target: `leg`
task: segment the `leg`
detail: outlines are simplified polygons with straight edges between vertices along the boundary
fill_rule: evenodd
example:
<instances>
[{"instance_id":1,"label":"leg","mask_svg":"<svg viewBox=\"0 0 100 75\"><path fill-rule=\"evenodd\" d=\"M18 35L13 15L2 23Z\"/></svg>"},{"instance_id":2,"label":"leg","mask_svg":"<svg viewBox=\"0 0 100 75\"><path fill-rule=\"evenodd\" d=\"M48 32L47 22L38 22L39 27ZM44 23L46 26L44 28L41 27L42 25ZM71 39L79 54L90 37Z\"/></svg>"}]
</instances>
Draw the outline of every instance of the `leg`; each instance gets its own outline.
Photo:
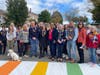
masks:
<instances>
[{"instance_id":1,"label":"leg","mask_svg":"<svg viewBox=\"0 0 100 75\"><path fill-rule=\"evenodd\" d=\"M80 63L84 63L84 53L83 49L80 49L80 48L82 45L82 43L78 43L77 46L80 59L79 61Z\"/></svg>"},{"instance_id":2,"label":"leg","mask_svg":"<svg viewBox=\"0 0 100 75\"><path fill-rule=\"evenodd\" d=\"M71 52L71 56L73 60L76 60L76 42L72 42L72 47Z\"/></svg>"},{"instance_id":3,"label":"leg","mask_svg":"<svg viewBox=\"0 0 100 75\"><path fill-rule=\"evenodd\" d=\"M0 55L2 55L2 45L0 43Z\"/></svg>"},{"instance_id":4,"label":"leg","mask_svg":"<svg viewBox=\"0 0 100 75\"><path fill-rule=\"evenodd\" d=\"M96 49L94 47L92 50L92 62L95 63L96 63Z\"/></svg>"},{"instance_id":5,"label":"leg","mask_svg":"<svg viewBox=\"0 0 100 75\"><path fill-rule=\"evenodd\" d=\"M53 43L52 53L53 51L52 57L55 58L56 54L56 43Z\"/></svg>"},{"instance_id":6,"label":"leg","mask_svg":"<svg viewBox=\"0 0 100 75\"><path fill-rule=\"evenodd\" d=\"M19 56L22 57L23 55L23 43L20 43L19 46Z\"/></svg>"},{"instance_id":7,"label":"leg","mask_svg":"<svg viewBox=\"0 0 100 75\"><path fill-rule=\"evenodd\" d=\"M91 63L92 61L92 49L90 48L88 48L90 60Z\"/></svg>"},{"instance_id":8,"label":"leg","mask_svg":"<svg viewBox=\"0 0 100 75\"><path fill-rule=\"evenodd\" d=\"M68 57L71 58L71 42L69 40L67 43L67 47Z\"/></svg>"},{"instance_id":9,"label":"leg","mask_svg":"<svg viewBox=\"0 0 100 75\"><path fill-rule=\"evenodd\" d=\"M30 56L31 58L34 54L35 56L35 40L32 40L31 38L30 42L31 46L30 52Z\"/></svg>"},{"instance_id":10,"label":"leg","mask_svg":"<svg viewBox=\"0 0 100 75\"><path fill-rule=\"evenodd\" d=\"M28 48L28 43L24 43L23 46L23 56L26 55Z\"/></svg>"},{"instance_id":11,"label":"leg","mask_svg":"<svg viewBox=\"0 0 100 75\"><path fill-rule=\"evenodd\" d=\"M52 41L49 41L50 53L51 58L52 56Z\"/></svg>"}]
</instances>

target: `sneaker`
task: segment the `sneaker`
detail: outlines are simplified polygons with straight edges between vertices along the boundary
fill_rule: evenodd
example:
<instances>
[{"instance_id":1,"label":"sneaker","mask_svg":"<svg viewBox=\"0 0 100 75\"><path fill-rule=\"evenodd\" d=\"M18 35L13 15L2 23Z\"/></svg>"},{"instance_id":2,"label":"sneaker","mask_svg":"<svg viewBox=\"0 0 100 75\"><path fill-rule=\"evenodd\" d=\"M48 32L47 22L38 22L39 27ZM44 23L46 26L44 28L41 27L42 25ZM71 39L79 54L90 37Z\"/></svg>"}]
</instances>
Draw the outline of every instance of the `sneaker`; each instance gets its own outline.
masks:
<instances>
[{"instance_id":1,"label":"sneaker","mask_svg":"<svg viewBox=\"0 0 100 75\"><path fill-rule=\"evenodd\" d=\"M27 57L25 58L30 57L28 55L24 55L24 57Z\"/></svg>"},{"instance_id":2,"label":"sneaker","mask_svg":"<svg viewBox=\"0 0 100 75\"><path fill-rule=\"evenodd\" d=\"M20 61L22 58L23 57L19 57Z\"/></svg>"},{"instance_id":3,"label":"sneaker","mask_svg":"<svg viewBox=\"0 0 100 75\"><path fill-rule=\"evenodd\" d=\"M50 60L54 61L56 59L53 58Z\"/></svg>"},{"instance_id":4,"label":"sneaker","mask_svg":"<svg viewBox=\"0 0 100 75\"><path fill-rule=\"evenodd\" d=\"M96 65L97 64L93 63L89 66L91 67L95 67Z\"/></svg>"}]
</instances>

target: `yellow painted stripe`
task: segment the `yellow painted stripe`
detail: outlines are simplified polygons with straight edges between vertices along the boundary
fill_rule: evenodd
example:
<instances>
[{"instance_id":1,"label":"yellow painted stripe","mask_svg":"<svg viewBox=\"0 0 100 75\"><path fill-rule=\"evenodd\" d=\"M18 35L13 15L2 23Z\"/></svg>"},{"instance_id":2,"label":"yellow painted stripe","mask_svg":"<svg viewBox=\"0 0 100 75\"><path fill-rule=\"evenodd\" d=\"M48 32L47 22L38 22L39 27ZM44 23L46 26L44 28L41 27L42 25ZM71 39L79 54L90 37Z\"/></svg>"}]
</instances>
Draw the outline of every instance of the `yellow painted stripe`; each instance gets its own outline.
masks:
<instances>
[{"instance_id":1,"label":"yellow painted stripe","mask_svg":"<svg viewBox=\"0 0 100 75\"><path fill-rule=\"evenodd\" d=\"M30 75L46 75L47 68L48 66L48 62L38 62L35 68Z\"/></svg>"},{"instance_id":2,"label":"yellow painted stripe","mask_svg":"<svg viewBox=\"0 0 100 75\"><path fill-rule=\"evenodd\" d=\"M21 63L18 61L10 61L4 64L4 65L0 67L0 75L9 75L11 72L12 71Z\"/></svg>"}]
</instances>

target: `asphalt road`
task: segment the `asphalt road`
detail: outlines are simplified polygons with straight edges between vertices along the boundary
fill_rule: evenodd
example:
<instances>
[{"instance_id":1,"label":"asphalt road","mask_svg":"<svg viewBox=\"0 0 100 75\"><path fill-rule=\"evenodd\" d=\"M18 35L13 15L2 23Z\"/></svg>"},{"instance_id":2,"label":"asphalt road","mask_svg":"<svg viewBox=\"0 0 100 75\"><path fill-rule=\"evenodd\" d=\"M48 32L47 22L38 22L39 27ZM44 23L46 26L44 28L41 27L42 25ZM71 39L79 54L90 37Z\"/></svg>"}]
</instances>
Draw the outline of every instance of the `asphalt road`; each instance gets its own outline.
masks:
<instances>
[{"instance_id":1,"label":"asphalt road","mask_svg":"<svg viewBox=\"0 0 100 75\"><path fill-rule=\"evenodd\" d=\"M41 61L52 62L56 62L56 59L55 61L51 61L50 58L49 60L47 56L44 57L40 59L38 58L40 57L22 57L22 61ZM85 63L88 63L89 61L89 55L88 50L84 50L84 53ZM9 60L8 56L7 55L7 54L0 56L0 60ZM78 52L76 52L77 54L77 62L79 59ZM100 63L100 59L99 61L97 56L97 62ZM66 62L66 60L62 61L65 62ZM99 56L99 58L100 58L100 57Z\"/></svg>"}]
</instances>

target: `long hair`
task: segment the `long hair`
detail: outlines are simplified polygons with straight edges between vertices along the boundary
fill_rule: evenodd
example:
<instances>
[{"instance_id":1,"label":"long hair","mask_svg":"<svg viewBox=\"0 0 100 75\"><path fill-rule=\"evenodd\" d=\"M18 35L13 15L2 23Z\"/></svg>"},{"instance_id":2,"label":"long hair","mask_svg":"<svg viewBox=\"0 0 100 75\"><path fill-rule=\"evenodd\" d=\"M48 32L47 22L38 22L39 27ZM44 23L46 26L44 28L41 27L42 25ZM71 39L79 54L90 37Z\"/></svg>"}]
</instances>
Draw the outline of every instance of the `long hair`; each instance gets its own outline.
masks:
<instances>
[{"instance_id":1,"label":"long hair","mask_svg":"<svg viewBox=\"0 0 100 75\"><path fill-rule=\"evenodd\" d=\"M84 23L83 22L79 22L78 25L78 30L79 28L80 30L79 25L82 25L82 29L84 27Z\"/></svg>"}]
</instances>

